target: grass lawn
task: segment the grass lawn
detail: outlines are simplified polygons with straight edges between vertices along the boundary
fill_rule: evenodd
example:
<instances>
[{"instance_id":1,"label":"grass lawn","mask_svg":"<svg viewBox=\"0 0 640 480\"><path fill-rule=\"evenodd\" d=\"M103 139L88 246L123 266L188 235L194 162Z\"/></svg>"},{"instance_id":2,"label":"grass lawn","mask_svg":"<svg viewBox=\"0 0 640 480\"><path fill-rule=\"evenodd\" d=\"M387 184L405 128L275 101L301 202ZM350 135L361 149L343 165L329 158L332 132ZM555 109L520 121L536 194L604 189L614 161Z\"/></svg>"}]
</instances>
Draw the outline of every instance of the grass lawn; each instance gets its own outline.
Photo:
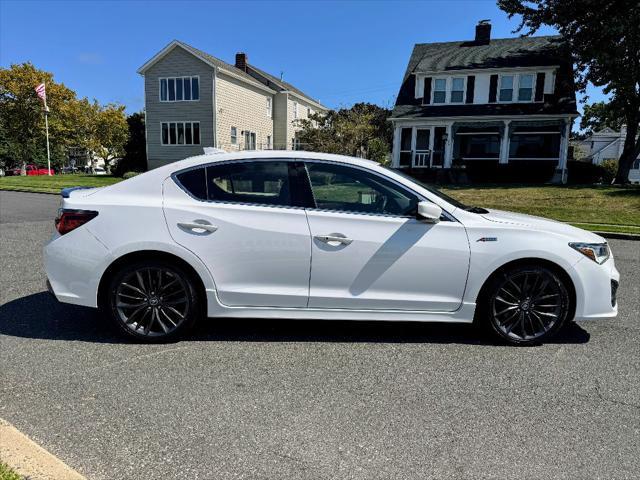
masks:
<instances>
[{"instance_id":1,"label":"grass lawn","mask_svg":"<svg viewBox=\"0 0 640 480\"><path fill-rule=\"evenodd\" d=\"M447 186L442 188L443 192L467 204L497 209L506 210L541 216L570 223L587 230L629 233L640 233L640 187L634 186L625 187L603 186L510 186Z\"/></svg>"},{"instance_id":2,"label":"grass lawn","mask_svg":"<svg viewBox=\"0 0 640 480\"><path fill-rule=\"evenodd\" d=\"M22 477L21 477L12 470L5 464L0 461L0 480L22 480Z\"/></svg>"},{"instance_id":3,"label":"grass lawn","mask_svg":"<svg viewBox=\"0 0 640 480\"><path fill-rule=\"evenodd\" d=\"M10 176L0 177L0 190L19 190L46 193L59 193L62 188L74 186L100 187L110 185L122 180L121 178L104 175L69 174L67 175L54 175L50 177L45 175L39 176Z\"/></svg>"}]
</instances>

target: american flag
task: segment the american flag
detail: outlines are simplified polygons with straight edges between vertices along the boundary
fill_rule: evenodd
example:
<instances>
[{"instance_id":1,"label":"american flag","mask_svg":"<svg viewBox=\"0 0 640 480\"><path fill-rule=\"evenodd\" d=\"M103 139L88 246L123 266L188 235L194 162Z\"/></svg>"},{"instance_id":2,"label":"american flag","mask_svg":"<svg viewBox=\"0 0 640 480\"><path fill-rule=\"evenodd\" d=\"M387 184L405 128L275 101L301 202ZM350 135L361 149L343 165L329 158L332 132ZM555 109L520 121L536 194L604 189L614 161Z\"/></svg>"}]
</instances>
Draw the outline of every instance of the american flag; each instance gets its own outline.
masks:
<instances>
[{"instance_id":1,"label":"american flag","mask_svg":"<svg viewBox=\"0 0 640 480\"><path fill-rule=\"evenodd\" d=\"M34 88L39 98L40 97L46 104L46 97L45 84L43 83Z\"/></svg>"}]
</instances>

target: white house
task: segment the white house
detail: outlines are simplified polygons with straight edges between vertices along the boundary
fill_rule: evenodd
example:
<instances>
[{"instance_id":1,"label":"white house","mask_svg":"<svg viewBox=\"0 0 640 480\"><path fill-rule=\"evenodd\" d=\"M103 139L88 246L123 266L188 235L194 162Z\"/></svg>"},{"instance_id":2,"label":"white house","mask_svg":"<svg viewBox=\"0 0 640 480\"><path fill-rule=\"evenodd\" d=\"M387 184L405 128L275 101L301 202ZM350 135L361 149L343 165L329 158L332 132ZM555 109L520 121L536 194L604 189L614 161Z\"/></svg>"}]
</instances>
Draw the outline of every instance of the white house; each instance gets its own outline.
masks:
<instances>
[{"instance_id":1,"label":"white house","mask_svg":"<svg viewBox=\"0 0 640 480\"><path fill-rule=\"evenodd\" d=\"M593 164L600 165L605 159L613 159L618 160L623 152L626 133L626 126L622 126L620 130L616 131L608 127L593 133L579 143L586 154L586 158L590 160ZM629 174L629 181L636 183L640 183L640 155L633 164Z\"/></svg>"}]
</instances>

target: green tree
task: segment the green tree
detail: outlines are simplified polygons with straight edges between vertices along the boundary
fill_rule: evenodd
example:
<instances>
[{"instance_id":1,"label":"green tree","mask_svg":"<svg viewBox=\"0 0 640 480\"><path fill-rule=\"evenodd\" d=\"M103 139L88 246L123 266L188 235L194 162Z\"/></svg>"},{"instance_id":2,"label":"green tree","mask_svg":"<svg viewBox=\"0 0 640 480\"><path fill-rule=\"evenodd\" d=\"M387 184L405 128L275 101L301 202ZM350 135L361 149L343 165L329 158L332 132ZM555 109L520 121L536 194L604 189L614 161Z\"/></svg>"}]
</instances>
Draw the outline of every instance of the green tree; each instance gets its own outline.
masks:
<instances>
[{"instance_id":1,"label":"green tree","mask_svg":"<svg viewBox=\"0 0 640 480\"><path fill-rule=\"evenodd\" d=\"M122 176L129 171L140 172L145 171L147 166L146 147L145 122L145 117L144 112L137 112L127 117L126 121L128 128L128 139L124 147L124 157L117 163L114 174L118 176Z\"/></svg>"},{"instance_id":2,"label":"green tree","mask_svg":"<svg viewBox=\"0 0 640 480\"><path fill-rule=\"evenodd\" d=\"M620 130L624 122L623 117L623 112L612 103L601 102L597 102L590 105L585 105L580 124L580 128L589 132L599 131L607 127L617 131Z\"/></svg>"},{"instance_id":3,"label":"green tree","mask_svg":"<svg viewBox=\"0 0 640 480\"><path fill-rule=\"evenodd\" d=\"M297 137L305 150L349 155L371 159L380 162L385 162L388 158L392 141L392 130L390 125L387 121L390 111L373 104L359 103L348 109L331 110L324 114L319 113L313 114L311 118L299 121L302 130L297 132Z\"/></svg>"},{"instance_id":4,"label":"green tree","mask_svg":"<svg viewBox=\"0 0 640 480\"><path fill-rule=\"evenodd\" d=\"M521 22L517 30L527 35L534 34L543 24L556 28L574 56L577 85L583 92L588 83L602 87L604 92L611 95L611 103L622 112L622 117L627 126L627 133L615 180L616 183L627 183L629 170L634 160L640 153L640 140L638 136L640 120L640 2L636 0L498 0L498 6L510 16L521 16Z\"/></svg>"},{"instance_id":5,"label":"green tree","mask_svg":"<svg viewBox=\"0 0 640 480\"><path fill-rule=\"evenodd\" d=\"M96 132L98 148L101 157L105 160L105 164L109 164L113 159L122 158L125 152L125 145L129 137L129 129L125 112L125 106L110 104L99 110L96 120Z\"/></svg>"}]
</instances>

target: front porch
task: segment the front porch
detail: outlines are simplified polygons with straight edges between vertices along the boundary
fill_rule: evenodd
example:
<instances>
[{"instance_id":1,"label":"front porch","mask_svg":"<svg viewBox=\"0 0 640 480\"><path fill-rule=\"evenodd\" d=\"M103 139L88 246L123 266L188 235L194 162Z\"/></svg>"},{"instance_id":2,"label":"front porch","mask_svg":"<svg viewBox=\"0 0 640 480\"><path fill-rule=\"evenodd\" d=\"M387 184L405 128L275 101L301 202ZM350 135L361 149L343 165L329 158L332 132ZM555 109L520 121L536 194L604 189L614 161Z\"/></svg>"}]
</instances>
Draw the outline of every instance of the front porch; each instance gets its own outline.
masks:
<instances>
[{"instance_id":1,"label":"front porch","mask_svg":"<svg viewBox=\"0 0 640 480\"><path fill-rule=\"evenodd\" d=\"M520 117L511 119L463 120L434 120L430 119L405 121L397 120L394 125L394 143L392 165L422 180L441 182L463 183L474 181L495 183L506 173L530 182L566 182L566 166L572 118L568 117L524 120Z\"/></svg>"}]
</instances>

